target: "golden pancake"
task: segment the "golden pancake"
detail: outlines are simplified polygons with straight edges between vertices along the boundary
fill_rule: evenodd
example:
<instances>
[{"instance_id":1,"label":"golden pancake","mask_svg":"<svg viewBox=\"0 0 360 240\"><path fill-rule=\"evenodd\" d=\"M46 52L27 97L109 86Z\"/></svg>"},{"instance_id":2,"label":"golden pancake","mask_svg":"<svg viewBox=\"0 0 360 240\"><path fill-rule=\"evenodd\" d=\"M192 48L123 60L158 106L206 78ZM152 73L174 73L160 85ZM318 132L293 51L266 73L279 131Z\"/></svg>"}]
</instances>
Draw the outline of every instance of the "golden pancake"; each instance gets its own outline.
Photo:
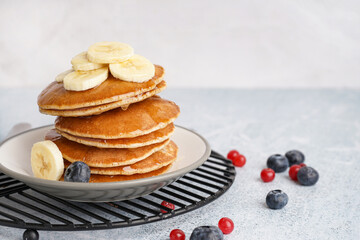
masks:
<instances>
[{"instance_id":1,"label":"golden pancake","mask_svg":"<svg viewBox=\"0 0 360 240\"><path fill-rule=\"evenodd\" d=\"M45 140L50 140L54 142L57 146L65 159L71 162L80 161L85 163L91 167L113 167L118 166L129 165L137 162L146 158L155 152L160 150L167 145L170 140L168 139L162 142L142 147L136 148L100 148L88 146L71 141L63 137L59 134L53 129L46 133Z\"/></svg>"},{"instance_id":2,"label":"golden pancake","mask_svg":"<svg viewBox=\"0 0 360 240\"><path fill-rule=\"evenodd\" d=\"M179 108L175 103L158 97L154 96L130 105L126 111L124 111L120 108L105 112L99 115L87 117L80 117L76 118L70 117L57 117L55 124L56 129L69 134L76 136L95 138L106 139L129 138L147 134L165 127L176 119L180 112Z\"/></svg>"},{"instance_id":3,"label":"golden pancake","mask_svg":"<svg viewBox=\"0 0 360 240\"><path fill-rule=\"evenodd\" d=\"M110 110L120 107L124 109L128 107L132 103L138 102L150 97L163 91L166 87L166 82L162 81L153 89L147 92L125 99L113 102L100 105L81 108L73 109L55 110L57 109L45 109L39 108L40 112L46 114L55 116L74 117L97 115Z\"/></svg>"},{"instance_id":4,"label":"golden pancake","mask_svg":"<svg viewBox=\"0 0 360 240\"><path fill-rule=\"evenodd\" d=\"M159 175L164 173L168 171L172 166L172 164L170 164L166 166L154 171L142 174L124 175L107 175L91 174L90 178L89 183L93 183L110 182L124 181L133 180L151 177ZM60 181L64 181L63 175L60 180Z\"/></svg>"},{"instance_id":5,"label":"golden pancake","mask_svg":"<svg viewBox=\"0 0 360 240\"><path fill-rule=\"evenodd\" d=\"M104 168L90 167L91 174L112 175L126 175L141 174L153 171L173 163L177 156L178 147L176 145L172 140L164 148L154 153L145 159L130 165L116 167ZM64 164L66 169L71 163L65 160Z\"/></svg>"},{"instance_id":6,"label":"golden pancake","mask_svg":"<svg viewBox=\"0 0 360 240\"><path fill-rule=\"evenodd\" d=\"M73 141L90 146L93 146L101 148L136 148L156 143L161 142L171 137L175 129L174 123L172 123L163 128L155 131L148 134L132 138L107 139L100 139L80 137L68 134L69 133L62 132L58 130L56 131L64 137L72 141Z\"/></svg>"},{"instance_id":7,"label":"golden pancake","mask_svg":"<svg viewBox=\"0 0 360 240\"><path fill-rule=\"evenodd\" d=\"M110 75L107 80L102 83L98 86L88 90L82 91L69 91L64 88L63 83L53 82L41 92L38 98L38 104L41 109L51 109L55 110L68 109L66 110L100 105L122 100L147 92L153 89L162 81L164 74L164 70L160 65L155 65L155 76L148 81L142 83L128 82L117 79Z\"/></svg>"}]
</instances>

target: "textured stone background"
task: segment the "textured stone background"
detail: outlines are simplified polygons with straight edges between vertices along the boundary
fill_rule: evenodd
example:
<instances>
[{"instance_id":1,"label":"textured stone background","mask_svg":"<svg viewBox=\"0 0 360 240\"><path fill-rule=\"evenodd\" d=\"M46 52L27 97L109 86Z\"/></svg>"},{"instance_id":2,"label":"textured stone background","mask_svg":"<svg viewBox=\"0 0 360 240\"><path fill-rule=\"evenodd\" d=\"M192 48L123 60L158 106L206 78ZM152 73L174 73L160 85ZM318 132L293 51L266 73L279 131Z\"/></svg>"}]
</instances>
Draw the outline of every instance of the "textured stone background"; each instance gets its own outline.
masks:
<instances>
[{"instance_id":1,"label":"textured stone background","mask_svg":"<svg viewBox=\"0 0 360 240\"><path fill-rule=\"evenodd\" d=\"M176 123L195 130L207 138L213 149L225 155L231 149L236 148L247 157L247 164L242 168L237 168L237 177L229 191L219 199L204 207L187 214L159 222L130 228L84 232L40 232L41 239L57 240L64 239L166 239L173 228L182 228L188 237L196 226L205 225L216 225L220 218L226 216L232 218L235 224L235 231L224 238L228 240L249 239L360 239L360 186L358 182L360 175L360 90L261 90L169 89L161 95L176 102L181 108L182 113ZM52 123L54 118L40 114L37 110L36 97L41 89L0 89L0 140L3 139L14 123L28 121L35 127ZM268 156L275 153L283 153L291 149L299 149L306 154L306 164L317 169L320 174L320 181L313 187L303 187L290 180L287 173L278 174L272 183L263 183L259 176ZM274 189L281 189L289 195L289 203L284 209L276 211L268 209L265 204L266 193ZM20 239L24 230L0 227L0 239Z\"/></svg>"}]
</instances>

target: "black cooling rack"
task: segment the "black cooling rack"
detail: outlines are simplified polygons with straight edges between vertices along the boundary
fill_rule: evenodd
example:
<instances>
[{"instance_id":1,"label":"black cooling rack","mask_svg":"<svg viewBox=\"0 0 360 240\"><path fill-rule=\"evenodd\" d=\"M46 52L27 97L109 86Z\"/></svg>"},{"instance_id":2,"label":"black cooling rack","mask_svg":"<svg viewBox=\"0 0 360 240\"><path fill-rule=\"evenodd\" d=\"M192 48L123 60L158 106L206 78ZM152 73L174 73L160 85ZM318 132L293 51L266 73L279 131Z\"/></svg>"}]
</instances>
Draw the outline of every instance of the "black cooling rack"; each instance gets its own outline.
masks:
<instances>
[{"instance_id":1,"label":"black cooling rack","mask_svg":"<svg viewBox=\"0 0 360 240\"><path fill-rule=\"evenodd\" d=\"M227 191L230 187L235 179L236 173L232 162L216 152L212 151L210 156L205 163L198 168L190 172L171 184L143 197L124 201L101 203L82 203L63 200L38 191L31 188L19 181L11 178L0 172L0 225L18 228L51 231L66 231L89 230L117 228L139 225L162 220L192 211L209 203L216 199ZM175 209L173 210L161 205L161 201L166 201L175 205Z\"/></svg>"}]
</instances>

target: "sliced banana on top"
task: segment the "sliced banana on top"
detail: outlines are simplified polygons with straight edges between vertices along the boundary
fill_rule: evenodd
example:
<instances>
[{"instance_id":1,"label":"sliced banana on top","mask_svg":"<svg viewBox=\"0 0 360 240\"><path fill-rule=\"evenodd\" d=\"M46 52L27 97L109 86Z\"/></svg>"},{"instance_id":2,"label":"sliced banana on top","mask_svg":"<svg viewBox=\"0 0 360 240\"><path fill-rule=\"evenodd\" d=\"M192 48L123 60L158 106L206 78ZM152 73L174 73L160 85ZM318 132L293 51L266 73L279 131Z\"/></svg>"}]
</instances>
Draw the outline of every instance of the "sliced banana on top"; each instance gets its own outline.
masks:
<instances>
[{"instance_id":1,"label":"sliced banana on top","mask_svg":"<svg viewBox=\"0 0 360 240\"><path fill-rule=\"evenodd\" d=\"M133 48L129 45L124 43L116 42L99 42L90 46L87 53L87 56L90 61L90 62L97 63L103 63L101 64L110 63L116 63L120 62L125 61L131 57L132 55L133 57L134 52Z\"/></svg>"},{"instance_id":2,"label":"sliced banana on top","mask_svg":"<svg viewBox=\"0 0 360 240\"><path fill-rule=\"evenodd\" d=\"M155 68L154 66L149 60L142 56L136 54L126 61L120 63L112 64L109 65L110 71L112 75L116 78L126 81L133 82L144 82L150 80L155 74Z\"/></svg>"},{"instance_id":3,"label":"sliced banana on top","mask_svg":"<svg viewBox=\"0 0 360 240\"><path fill-rule=\"evenodd\" d=\"M64 163L63 159L62 154L56 145L56 144L51 141L48 140L44 141L38 142L33 145L31 152L31 165L34 176L39 178L51 180L59 180L62 175L64 171Z\"/></svg>"},{"instance_id":4,"label":"sliced banana on top","mask_svg":"<svg viewBox=\"0 0 360 240\"><path fill-rule=\"evenodd\" d=\"M72 69L69 70L65 71L59 74L55 77L55 80L58 82L63 82L64 77L70 73L75 71Z\"/></svg>"},{"instance_id":5,"label":"sliced banana on top","mask_svg":"<svg viewBox=\"0 0 360 240\"><path fill-rule=\"evenodd\" d=\"M85 51L81 53L72 58L71 63L73 65L73 69L74 69L77 71L86 71L98 69L106 66L106 64L94 63L90 62L87 57L87 52Z\"/></svg>"},{"instance_id":6,"label":"sliced banana on top","mask_svg":"<svg viewBox=\"0 0 360 240\"><path fill-rule=\"evenodd\" d=\"M99 69L87 71L75 71L70 73L65 76L63 81L64 87L66 90L77 91L82 91L90 89L99 85L103 82L108 78L108 67L104 67Z\"/></svg>"}]
</instances>

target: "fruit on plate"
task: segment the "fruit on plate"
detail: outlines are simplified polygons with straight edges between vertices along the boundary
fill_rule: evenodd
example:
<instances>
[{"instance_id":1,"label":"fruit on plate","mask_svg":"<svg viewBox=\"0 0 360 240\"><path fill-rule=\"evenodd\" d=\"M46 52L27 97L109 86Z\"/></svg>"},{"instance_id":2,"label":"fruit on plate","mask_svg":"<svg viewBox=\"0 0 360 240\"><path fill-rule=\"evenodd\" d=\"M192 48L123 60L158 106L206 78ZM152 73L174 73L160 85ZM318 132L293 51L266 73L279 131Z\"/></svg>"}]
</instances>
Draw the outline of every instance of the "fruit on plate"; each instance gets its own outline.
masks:
<instances>
[{"instance_id":1,"label":"fruit on plate","mask_svg":"<svg viewBox=\"0 0 360 240\"><path fill-rule=\"evenodd\" d=\"M59 180L62 175L64 171L64 164L62 155L56 144L51 141L47 140L45 141L38 142L33 145L31 152L31 163L32 171L35 177L50 180Z\"/></svg>"},{"instance_id":2,"label":"fruit on plate","mask_svg":"<svg viewBox=\"0 0 360 240\"><path fill-rule=\"evenodd\" d=\"M315 185L319 178L319 174L315 169L311 167L305 166L306 167L301 167L297 173L297 178L300 184L306 186L310 186Z\"/></svg>"},{"instance_id":3,"label":"fruit on plate","mask_svg":"<svg viewBox=\"0 0 360 240\"><path fill-rule=\"evenodd\" d=\"M105 67L94 70L88 71L75 71L68 74L63 78L64 88L67 90L78 91L82 91L93 88L97 86L106 80L108 76L108 67Z\"/></svg>"},{"instance_id":4,"label":"fruit on plate","mask_svg":"<svg viewBox=\"0 0 360 240\"><path fill-rule=\"evenodd\" d=\"M127 60L134 55L134 51L132 47L129 45L124 43L116 42L99 42L92 45L88 48L87 57L88 58L90 62L96 63L100 63L104 64L109 63L117 63L122 62Z\"/></svg>"},{"instance_id":5,"label":"fruit on plate","mask_svg":"<svg viewBox=\"0 0 360 240\"><path fill-rule=\"evenodd\" d=\"M305 157L303 153L297 150L293 150L286 152L286 154L285 155L288 160L289 164L289 166L296 165L298 165L304 162L305 161Z\"/></svg>"},{"instance_id":6,"label":"fruit on plate","mask_svg":"<svg viewBox=\"0 0 360 240\"><path fill-rule=\"evenodd\" d=\"M273 154L275 155L271 155L267 160L267 166L275 171L275 173L278 173L283 172L288 168L289 164L288 159L284 156L280 154Z\"/></svg>"},{"instance_id":7,"label":"fruit on plate","mask_svg":"<svg viewBox=\"0 0 360 240\"><path fill-rule=\"evenodd\" d=\"M89 166L85 163L80 161L76 161L69 165L67 169L65 171L64 177L64 181L69 182L85 182L83 183L89 182L90 176L91 174Z\"/></svg>"},{"instance_id":8,"label":"fruit on plate","mask_svg":"<svg viewBox=\"0 0 360 240\"><path fill-rule=\"evenodd\" d=\"M74 70L79 71L88 71L98 69L104 67L106 67L106 64L94 63L90 62L87 57L87 52L85 51L77 55L72 58L71 63L73 67Z\"/></svg>"},{"instance_id":9,"label":"fruit on plate","mask_svg":"<svg viewBox=\"0 0 360 240\"><path fill-rule=\"evenodd\" d=\"M64 77L70 73L75 71L73 69L69 69L69 70L63 72L59 74L55 77L55 80L60 83L63 82Z\"/></svg>"},{"instance_id":10,"label":"fruit on plate","mask_svg":"<svg viewBox=\"0 0 360 240\"><path fill-rule=\"evenodd\" d=\"M269 192L266 197L266 203L269 208L274 209L280 209L284 207L288 202L288 197L286 193L281 190L273 190Z\"/></svg>"},{"instance_id":11,"label":"fruit on plate","mask_svg":"<svg viewBox=\"0 0 360 240\"><path fill-rule=\"evenodd\" d=\"M217 227L215 226L201 226L194 229L190 237L190 240L223 240L223 234L221 230Z\"/></svg>"},{"instance_id":12,"label":"fruit on plate","mask_svg":"<svg viewBox=\"0 0 360 240\"><path fill-rule=\"evenodd\" d=\"M131 82L144 82L150 80L155 74L155 68L154 66L149 60L142 56L136 54L127 60L119 63L110 64L109 66L111 74L116 78L126 81Z\"/></svg>"}]
</instances>

